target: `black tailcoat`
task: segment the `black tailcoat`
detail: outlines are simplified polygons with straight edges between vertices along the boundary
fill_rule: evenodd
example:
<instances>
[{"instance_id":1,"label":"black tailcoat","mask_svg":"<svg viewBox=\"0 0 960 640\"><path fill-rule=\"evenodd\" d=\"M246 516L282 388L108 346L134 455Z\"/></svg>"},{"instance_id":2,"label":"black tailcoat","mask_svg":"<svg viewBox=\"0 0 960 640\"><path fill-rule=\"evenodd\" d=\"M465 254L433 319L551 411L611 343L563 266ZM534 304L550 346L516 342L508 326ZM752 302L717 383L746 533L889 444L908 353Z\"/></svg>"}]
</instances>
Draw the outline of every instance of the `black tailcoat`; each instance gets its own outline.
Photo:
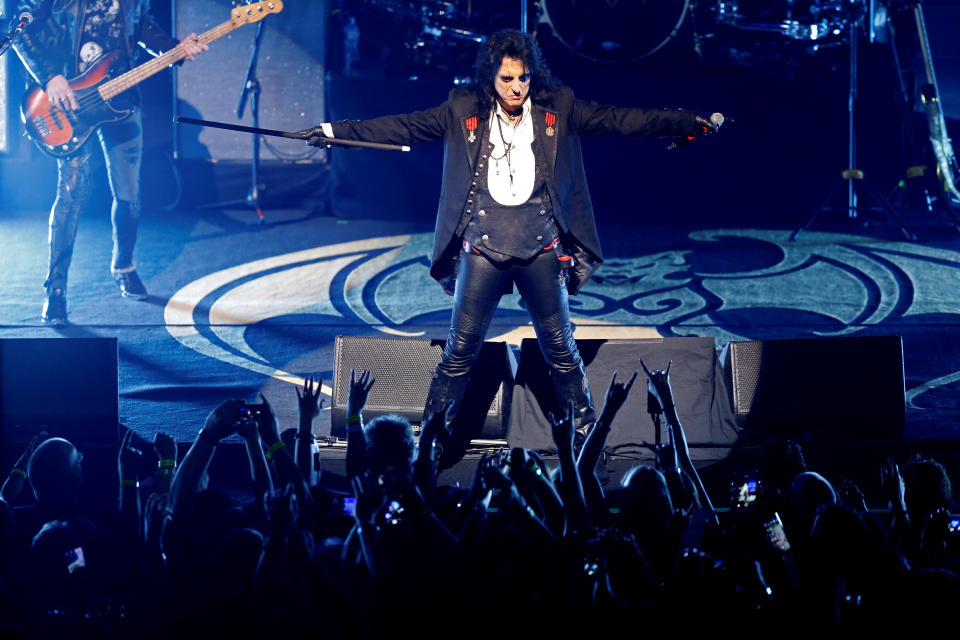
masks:
<instances>
[{"instance_id":1,"label":"black tailcoat","mask_svg":"<svg viewBox=\"0 0 960 640\"><path fill-rule=\"evenodd\" d=\"M570 292L575 294L603 259L581 153L580 135L677 136L693 135L700 131L695 112L678 110L659 110L603 106L575 98L570 87L558 86L551 89L546 99L534 100L531 111L535 133L533 147L538 171L546 171L545 182L565 250L574 256L575 265L568 273L567 281ZM443 138L445 144L443 173L430 273L452 295L460 244L459 237L470 216L472 193L477 182L487 174L476 169L481 157L488 154L489 112L481 113L477 94L473 89L454 88L444 104L427 110L360 121L344 121L333 124L334 137L406 145Z\"/></svg>"}]
</instances>

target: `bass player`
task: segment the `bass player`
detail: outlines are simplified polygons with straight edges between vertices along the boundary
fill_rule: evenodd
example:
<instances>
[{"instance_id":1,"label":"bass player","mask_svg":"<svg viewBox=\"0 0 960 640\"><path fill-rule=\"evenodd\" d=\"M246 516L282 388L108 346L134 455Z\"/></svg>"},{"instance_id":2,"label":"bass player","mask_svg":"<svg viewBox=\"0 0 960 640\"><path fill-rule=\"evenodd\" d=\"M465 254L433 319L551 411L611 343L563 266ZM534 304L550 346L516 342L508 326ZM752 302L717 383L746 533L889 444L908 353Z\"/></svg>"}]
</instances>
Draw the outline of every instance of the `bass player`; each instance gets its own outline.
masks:
<instances>
[{"instance_id":1,"label":"bass player","mask_svg":"<svg viewBox=\"0 0 960 640\"><path fill-rule=\"evenodd\" d=\"M19 0L16 15L29 13L34 19L14 48L35 81L44 87L51 106L67 116L81 106L68 79L76 77L109 52L120 51L120 65L132 66L137 44L154 56L179 46L187 59L192 60L209 46L192 33L180 42L168 35L157 25L150 12L150 0ZM112 274L123 296L140 300L147 299L147 291L136 271L133 256L140 213L140 167L143 146L139 91L129 91L117 98L122 107L131 109L130 116L121 121L106 123L99 127L96 136L104 156L113 199L111 214L113 233ZM95 144L92 137L69 157L59 158L57 194L49 218L49 261L41 319L47 324L60 325L67 323L67 275L74 247L79 213L89 195Z\"/></svg>"}]
</instances>

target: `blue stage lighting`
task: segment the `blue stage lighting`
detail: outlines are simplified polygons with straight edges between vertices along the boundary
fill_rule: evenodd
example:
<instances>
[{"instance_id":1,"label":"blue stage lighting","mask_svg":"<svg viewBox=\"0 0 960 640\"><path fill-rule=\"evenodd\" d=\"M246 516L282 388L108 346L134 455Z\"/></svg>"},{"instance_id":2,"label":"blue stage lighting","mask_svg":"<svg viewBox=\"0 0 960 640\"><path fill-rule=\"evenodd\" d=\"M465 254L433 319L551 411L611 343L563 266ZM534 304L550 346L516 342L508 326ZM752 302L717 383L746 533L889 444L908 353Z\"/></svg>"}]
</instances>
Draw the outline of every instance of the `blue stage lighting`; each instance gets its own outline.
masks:
<instances>
[{"instance_id":1,"label":"blue stage lighting","mask_svg":"<svg viewBox=\"0 0 960 640\"><path fill-rule=\"evenodd\" d=\"M8 118L9 106L7 80L8 75L7 70L8 65L7 60L8 56L5 55L0 58L0 153L4 153L8 151ZM6 24L6 14L0 2L0 25Z\"/></svg>"}]
</instances>

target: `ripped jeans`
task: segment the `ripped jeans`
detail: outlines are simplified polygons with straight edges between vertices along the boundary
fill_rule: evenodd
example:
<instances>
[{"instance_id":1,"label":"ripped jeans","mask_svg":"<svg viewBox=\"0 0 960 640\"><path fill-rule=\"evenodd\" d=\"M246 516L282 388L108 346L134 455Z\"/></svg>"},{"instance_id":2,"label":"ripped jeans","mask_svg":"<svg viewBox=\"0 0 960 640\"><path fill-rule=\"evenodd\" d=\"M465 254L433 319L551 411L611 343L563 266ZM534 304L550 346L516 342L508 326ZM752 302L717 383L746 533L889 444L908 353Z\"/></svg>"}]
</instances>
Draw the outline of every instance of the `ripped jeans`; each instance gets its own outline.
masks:
<instances>
[{"instance_id":1,"label":"ripped jeans","mask_svg":"<svg viewBox=\"0 0 960 640\"><path fill-rule=\"evenodd\" d=\"M124 121L102 125L96 135L104 155L108 178L113 198L111 213L113 236L112 271L133 268L133 255L140 215L140 172L143 143L140 108L134 108L133 113ZM92 158L97 143L92 136L75 155L58 160L58 176L57 195L49 217L49 266L44 286L50 289L65 289L76 236L79 216L90 195L92 175Z\"/></svg>"}]
</instances>

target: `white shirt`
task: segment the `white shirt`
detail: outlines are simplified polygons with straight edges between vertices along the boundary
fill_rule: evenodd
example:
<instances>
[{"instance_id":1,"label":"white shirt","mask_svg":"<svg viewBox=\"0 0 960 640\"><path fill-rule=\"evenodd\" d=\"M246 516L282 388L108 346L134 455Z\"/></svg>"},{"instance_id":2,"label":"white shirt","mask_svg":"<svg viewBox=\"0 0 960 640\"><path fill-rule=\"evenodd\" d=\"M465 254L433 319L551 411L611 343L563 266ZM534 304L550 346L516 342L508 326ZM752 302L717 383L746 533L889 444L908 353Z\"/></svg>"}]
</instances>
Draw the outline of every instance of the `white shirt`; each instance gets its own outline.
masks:
<instances>
[{"instance_id":1,"label":"white shirt","mask_svg":"<svg viewBox=\"0 0 960 640\"><path fill-rule=\"evenodd\" d=\"M522 113L519 123L514 127L498 102L491 117L489 142L494 146L488 157L488 189L491 196L498 203L507 206L516 206L527 202L533 191L535 180L535 160L531 145L534 139L534 132L531 111L531 101L527 98L522 107ZM505 143L511 145L509 164L505 155ZM510 178L511 171L513 176L512 185ZM497 122L498 117L500 121L500 128Z\"/></svg>"},{"instance_id":2,"label":"white shirt","mask_svg":"<svg viewBox=\"0 0 960 640\"><path fill-rule=\"evenodd\" d=\"M531 102L529 98L522 105L522 114L519 122L514 128L499 102L491 115L489 141L493 146L493 150L489 153L488 172L488 189L491 196L497 203L507 206L523 205L532 195L535 181L535 158L531 146L534 139L534 134L531 111ZM334 137L331 123L321 123L323 134L330 138ZM510 162L505 158L505 143L511 145ZM503 138L497 124L497 117L501 122ZM513 175L512 185L510 178L510 171Z\"/></svg>"}]
</instances>

